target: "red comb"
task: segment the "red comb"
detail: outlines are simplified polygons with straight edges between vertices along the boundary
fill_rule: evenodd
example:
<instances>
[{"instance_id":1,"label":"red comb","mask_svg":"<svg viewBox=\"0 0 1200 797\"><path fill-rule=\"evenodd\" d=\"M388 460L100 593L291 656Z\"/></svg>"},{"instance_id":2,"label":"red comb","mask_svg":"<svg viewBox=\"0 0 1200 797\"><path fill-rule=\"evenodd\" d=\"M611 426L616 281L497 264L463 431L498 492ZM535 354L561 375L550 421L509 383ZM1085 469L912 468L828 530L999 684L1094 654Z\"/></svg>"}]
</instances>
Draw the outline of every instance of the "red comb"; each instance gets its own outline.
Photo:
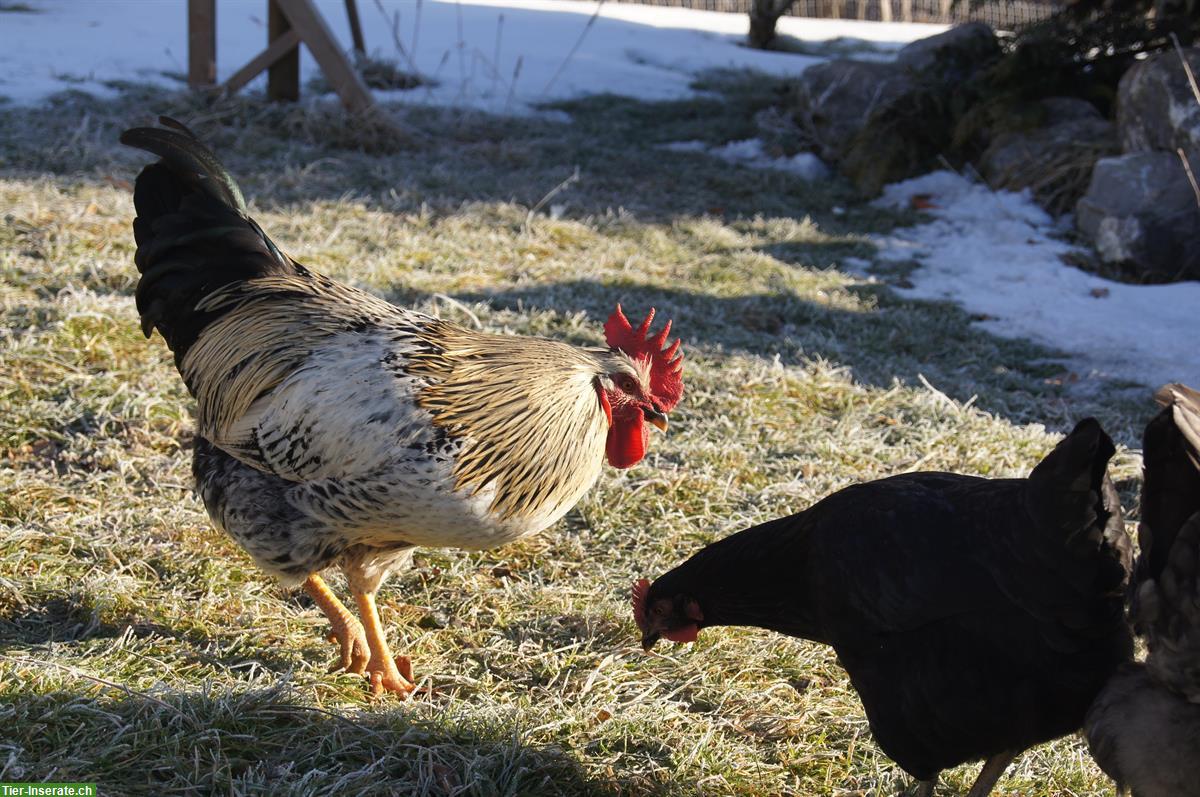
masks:
<instances>
[{"instance_id":1,"label":"red comb","mask_svg":"<svg viewBox=\"0 0 1200 797\"><path fill-rule=\"evenodd\" d=\"M632 602L635 620L640 628L644 628L645 618L645 601L650 586L650 582L644 578L635 582L632 589Z\"/></svg>"},{"instance_id":2,"label":"red comb","mask_svg":"<svg viewBox=\"0 0 1200 797\"><path fill-rule=\"evenodd\" d=\"M681 341L677 340L664 350L671 327L670 319L658 334L649 339L648 333L656 311L652 307L636 331L627 319L619 303L604 325L606 341L610 347L618 349L636 359L649 360L651 394L660 402L662 411L669 412L678 402L683 394Z\"/></svg>"}]
</instances>

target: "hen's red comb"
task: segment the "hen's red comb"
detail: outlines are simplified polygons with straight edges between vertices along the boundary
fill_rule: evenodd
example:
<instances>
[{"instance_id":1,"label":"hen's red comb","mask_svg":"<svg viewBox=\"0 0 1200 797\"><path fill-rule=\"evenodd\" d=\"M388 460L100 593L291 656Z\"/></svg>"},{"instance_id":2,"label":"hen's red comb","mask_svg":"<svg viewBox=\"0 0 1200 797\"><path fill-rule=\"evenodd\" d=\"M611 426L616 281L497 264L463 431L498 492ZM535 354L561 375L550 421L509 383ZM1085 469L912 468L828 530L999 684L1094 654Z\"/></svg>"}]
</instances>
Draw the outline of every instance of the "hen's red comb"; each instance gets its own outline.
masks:
<instances>
[{"instance_id":1,"label":"hen's red comb","mask_svg":"<svg viewBox=\"0 0 1200 797\"><path fill-rule=\"evenodd\" d=\"M647 579L643 578L635 582L632 589L632 601L634 617L640 629L644 629L645 621L645 602L650 583Z\"/></svg>"},{"instance_id":2,"label":"hen's red comb","mask_svg":"<svg viewBox=\"0 0 1200 797\"><path fill-rule=\"evenodd\" d=\"M678 402L683 394L681 341L677 339L670 347L664 349L671 327L670 319L660 332L650 339L648 333L656 311L652 307L636 331L627 319L618 303L615 310L604 325L606 341L610 347L618 349L636 359L649 360L651 394L660 401L662 411L669 412Z\"/></svg>"}]
</instances>

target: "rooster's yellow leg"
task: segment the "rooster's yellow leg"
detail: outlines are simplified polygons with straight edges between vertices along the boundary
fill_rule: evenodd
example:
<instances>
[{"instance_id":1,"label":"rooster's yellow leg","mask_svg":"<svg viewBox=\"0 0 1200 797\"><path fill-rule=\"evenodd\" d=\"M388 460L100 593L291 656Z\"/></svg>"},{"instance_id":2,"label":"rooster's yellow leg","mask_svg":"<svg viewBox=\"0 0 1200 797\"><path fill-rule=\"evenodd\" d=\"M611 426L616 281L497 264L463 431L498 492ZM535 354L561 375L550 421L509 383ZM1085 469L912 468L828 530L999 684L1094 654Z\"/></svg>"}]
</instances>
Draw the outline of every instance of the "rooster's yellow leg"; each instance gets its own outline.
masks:
<instances>
[{"instance_id":1,"label":"rooster's yellow leg","mask_svg":"<svg viewBox=\"0 0 1200 797\"><path fill-rule=\"evenodd\" d=\"M330 672L341 669L354 674L362 674L367 666L369 651L367 636L362 625L336 596L320 576L312 573L304 583L304 590L322 610L332 625L332 632L329 637L330 642L338 642L340 646L340 659L331 666Z\"/></svg>"},{"instance_id":2,"label":"rooster's yellow leg","mask_svg":"<svg viewBox=\"0 0 1200 797\"><path fill-rule=\"evenodd\" d=\"M412 680L411 663L407 656L393 656L384 634L373 592L355 593L355 597L366 634L371 657L365 669L370 679L372 697L379 698L385 690L407 697L416 687Z\"/></svg>"}]
</instances>

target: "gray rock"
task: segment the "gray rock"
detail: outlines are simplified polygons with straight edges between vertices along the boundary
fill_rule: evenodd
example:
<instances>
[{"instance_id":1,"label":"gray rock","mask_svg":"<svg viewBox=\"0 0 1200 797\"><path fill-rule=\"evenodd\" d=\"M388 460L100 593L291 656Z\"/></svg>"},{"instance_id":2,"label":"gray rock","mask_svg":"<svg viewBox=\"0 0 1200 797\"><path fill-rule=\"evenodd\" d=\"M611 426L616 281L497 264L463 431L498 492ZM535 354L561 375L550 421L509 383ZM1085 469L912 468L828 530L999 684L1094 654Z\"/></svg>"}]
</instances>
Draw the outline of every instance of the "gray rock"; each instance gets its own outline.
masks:
<instances>
[{"instance_id":1,"label":"gray rock","mask_svg":"<svg viewBox=\"0 0 1200 797\"><path fill-rule=\"evenodd\" d=\"M979 171L993 188L1012 190L1030 189L1040 204L1052 213L1059 214L1072 210L1084 192L1096 161L1120 153L1114 125L1101 117L1089 103L1079 102L1092 110L1094 116L1083 113L1081 108L1066 106L1049 111L1049 118L1065 119L1049 126L1028 131L1004 133L996 137L982 155L978 164Z\"/></svg>"},{"instance_id":2,"label":"gray rock","mask_svg":"<svg viewBox=\"0 0 1200 797\"><path fill-rule=\"evenodd\" d=\"M872 114L901 98L915 87L914 81L902 70L897 70L893 64L844 60L834 60L809 67L801 74L797 86L792 115L797 124L812 141L822 159L835 162L839 161L855 135Z\"/></svg>"},{"instance_id":3,"label":"gray rock","mask_svg":"<svg viewBox=\"0 0 1200 797\"><path fill-rule=\"evenodd\" d=\"M1097 160L1087 192L1076 205L1076 223L1081 232L1093 242L1104 261L1122 265L1134 276L1145 281L1165 281L1183 279L1200 279L1200 208L1177 155L1165 152L1142 152Z\"/></svg>"},{"instance_id":4,"label":"gray rock","mask_svg":"<svg viewBox=\"0 0 1200 797\"><path fill-rule=\"evenodd\" d=\"M970 22L952 28L942 33L912 42L899 51L896 61L899 66L919 75L923 79L934 79L939 81L956 80L964 78L980 66L998 57L1002 51L993 30L983 22Z\"/></svg>"},{"instance_id":5,"label":"gray rock","mask_svg":"<svg viewBox=\"0 0 1200 797\"><path fill-rule=\"evenodd\" d=\"M1037 102L1045 113L1045 125L1050 126L1056 125L1064 122L1088 119L1100 120L1104 118L1096 106L1085 100L1075 97L1048 97Z\"/></svg>"},{"instance_id":6,"label":"gray rock","mask_svg":"<svg viewBox=\"0 0 1200 797\"><path fill-rule=\"evenodd\" d=\"M1194 169L1200 169L1200 106L1192 92L1181 60L1173 49L1158 54L1136 64L1123 75L1118 86L1117 121L1122 146L1127 153L1151 150L1164 150L1172 152L1182 147L1190 158ZM1183 50L1193 71L1200 75L1200 46Z\"/></svg>"}]
</instances>

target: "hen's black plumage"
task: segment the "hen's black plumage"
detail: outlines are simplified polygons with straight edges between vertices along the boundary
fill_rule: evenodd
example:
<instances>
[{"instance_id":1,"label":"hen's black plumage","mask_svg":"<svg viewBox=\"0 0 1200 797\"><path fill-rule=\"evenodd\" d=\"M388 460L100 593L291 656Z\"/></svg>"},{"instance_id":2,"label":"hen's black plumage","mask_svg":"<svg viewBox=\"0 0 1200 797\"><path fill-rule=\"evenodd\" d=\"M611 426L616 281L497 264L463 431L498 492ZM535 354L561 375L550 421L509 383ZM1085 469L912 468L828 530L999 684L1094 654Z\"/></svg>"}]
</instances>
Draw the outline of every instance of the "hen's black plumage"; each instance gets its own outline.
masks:
<instances>
[{"instance_id":1,"label":"hen's black plumage","mask_svg":"<svg viewBox=\"0 0 1200 797\"><path fill-rule=\"evenodd\" d=\"M1086 717L1085 732L1095 760L1121 789L1131 788L1135 797L1197 797L1200 793L1200 393L1180 385L1167 385L1155 396L1165 408L1147 425L1144 438L1144 480L1142 494L1142 520L1139 526L1140 552L1135 570L1130 614L1139 634L1145 638L1148 650L1147 661L1127 664L1102 690Z\"/></svg>"},{"instance_id":2,"label":"hen's black plumage","mask_svg":"<svg viewBox=\"0 0 1200 797\"><path fill-rule=\"evenodd\" d=\"M1082 421L1025 479L986 479L947 473L913 473L849 487L792 516L754 527L710 545L650 585L635 588L635 610L648 647L661 635L686 641L701 627L717 625L756 626L832 645L860 696L879 747L912 775L931 782L940 770L987 757L995 778L1018 751L1078 729L1090 702L1117 666L1132 655L1132 640L1123 616L1123 596L1132 554L1115 492L1105 474L1114 446L1094 419Z\"/></svg>"}]
</instances>

